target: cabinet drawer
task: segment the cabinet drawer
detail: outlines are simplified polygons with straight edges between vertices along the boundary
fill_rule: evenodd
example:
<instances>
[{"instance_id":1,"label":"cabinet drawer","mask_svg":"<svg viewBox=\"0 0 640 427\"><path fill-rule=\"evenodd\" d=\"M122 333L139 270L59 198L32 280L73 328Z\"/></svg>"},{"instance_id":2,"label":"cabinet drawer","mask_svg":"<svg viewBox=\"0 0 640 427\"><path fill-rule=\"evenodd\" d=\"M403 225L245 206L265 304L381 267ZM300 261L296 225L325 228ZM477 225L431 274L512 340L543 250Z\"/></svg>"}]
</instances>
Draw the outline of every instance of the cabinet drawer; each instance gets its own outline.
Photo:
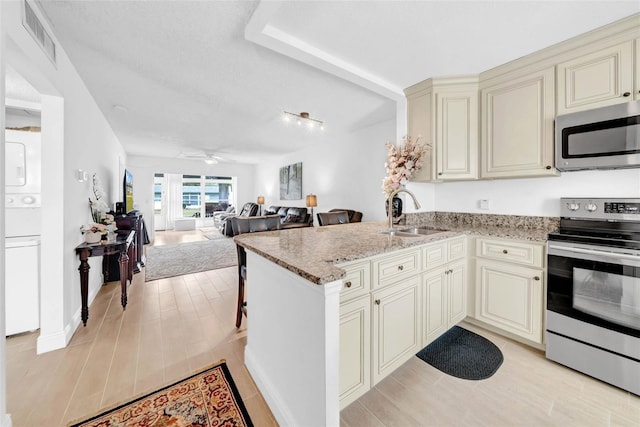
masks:
<instances>
[{"instance_id":1,"label":"cabinet drawer","mask_svg":"<svg viewBox=\"0 0 640 427\"><path fill-rule=\"evenodd\" d=\"M423 254L424 270L430 270L443 265L447 262L447 242L440 242L429 245L423 249Z\"/></svg>"},{"instance_id":2,"label":"cabinet drawer","mask_svg":"<svg viewBox=\"0 0 640 427\"><path fill-rule=\"evenodd\" d=\"M466 257L466 237L459 238L454 238L443 241L430 244L423 249L423 270L428 271L441 266L446 263L462 259Z\"/></svg>"},{"instance_id":3,"label":"cabinet drawer","mask_svg":"<svg viewBox=\"0 0 640 427\"><path fill-rule=\"evenodd\" d=\"M460 238L449 241L448 246L448 259L447 257L448 262L454 261L456 260L465 258L467 254L466 247L466 243L467 239L466 238Z\"/></svg>"},{"instance_id":4,"label":"cabinet drawer","mask_svg":"<svg viewBox=\"0 0 640 427\"><path fill-rule=\"evenodd\" d=\"M370 261L338 265L347 272L343 280L343 285L341 289L340 297L341 301L345 301L364 295L369 292L371 279L371 270Z\"/></svg>"},{"instance_id":5,"label":"cabinet drawer","mask_svg":"<svg viewBox=\"0 0 640 427\"><path fill-rule=\"evenodd\" d=\"M476 238L476 256L478 257L515 263L531 267L543 268L543 246L540 244L523 242L512 240L504 240L481 238Z\"/></svg>"},{"instance_id":6,"label":"cabinet drawer","mask_svg":"<svg viewBox=\"0 0 640 427\"><path fill-rule=\"evenodd\" d=\"M417 249L413 250L405 251L390 256L388 255L383 258L376 259L372 262L373 274L373 288L377 288L398 280L404 278L420 273L421 269L421 251Z\"/></svg>"}]
</instances>

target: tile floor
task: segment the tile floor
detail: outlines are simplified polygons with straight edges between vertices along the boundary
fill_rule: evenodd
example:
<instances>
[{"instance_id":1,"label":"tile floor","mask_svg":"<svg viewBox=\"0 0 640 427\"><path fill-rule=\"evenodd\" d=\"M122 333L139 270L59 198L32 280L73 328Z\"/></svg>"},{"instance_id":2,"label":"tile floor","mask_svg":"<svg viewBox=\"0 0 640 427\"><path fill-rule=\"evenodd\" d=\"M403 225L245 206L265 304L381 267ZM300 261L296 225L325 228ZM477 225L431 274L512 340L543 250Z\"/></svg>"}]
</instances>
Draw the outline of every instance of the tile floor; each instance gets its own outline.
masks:
<instances>
[{"instance_id":1,"label":"tile floor","mask_svg":"<svg viewBox=\"0 0 640 427\"><path fill-rule=\"evenodd\" d=\"M222 269L144 283L142 274L136 275L129 291L129 303L124 313L120 305L118 283L104 285L90 308L90 317L87 327L78 328L67 348L37 356L35 350L36 333L12 337L7 340L8 409L15 426L57 426L175 380L223 358L226 360L256 427L277 424L243 364L243 353L247 331L235 329L236 268ZM448 376L414 357L340 413L342 426L640 426L640 397L621 390L546 360L543 353L477 327L463 325L490 339L501 348L506 361L492 378L481 381L465 381ZM203 232L197 230L189 232L168 231L156 234L155 245L201 240Z\"/></svg>"}]
</instances>

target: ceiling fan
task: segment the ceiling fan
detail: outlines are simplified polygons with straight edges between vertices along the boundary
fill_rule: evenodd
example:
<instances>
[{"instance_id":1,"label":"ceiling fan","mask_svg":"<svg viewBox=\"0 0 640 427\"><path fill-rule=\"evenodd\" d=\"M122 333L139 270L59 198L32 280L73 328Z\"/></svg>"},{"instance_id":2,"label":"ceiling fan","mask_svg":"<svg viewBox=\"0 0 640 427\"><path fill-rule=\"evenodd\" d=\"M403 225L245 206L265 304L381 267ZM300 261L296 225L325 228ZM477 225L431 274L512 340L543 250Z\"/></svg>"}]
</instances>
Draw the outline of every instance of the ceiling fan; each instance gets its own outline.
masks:
<instances>
[{"instance_id":1,"label":"ceiling fan","mask_svg":"<svg viewBox=\"0 0 640 427\"><path fill-rule=\"evenodd\" d=\"M187 159L202 160L208 164L216 164L220 162L224 162L227 160L222 157L212 154L214 153L210 153L199 151L201 152L194 152L180 153L177 157Z\"/></svg>"}]
</instances>

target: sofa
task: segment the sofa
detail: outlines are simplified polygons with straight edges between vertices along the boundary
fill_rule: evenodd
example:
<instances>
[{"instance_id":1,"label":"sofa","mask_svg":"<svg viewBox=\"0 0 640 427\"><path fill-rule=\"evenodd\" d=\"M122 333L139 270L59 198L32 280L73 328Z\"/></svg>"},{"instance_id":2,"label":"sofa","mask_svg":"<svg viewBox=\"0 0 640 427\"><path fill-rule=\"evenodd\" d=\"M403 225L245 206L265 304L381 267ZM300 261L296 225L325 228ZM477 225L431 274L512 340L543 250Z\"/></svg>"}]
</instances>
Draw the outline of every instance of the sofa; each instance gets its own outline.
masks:
<instances>
[{"instance_id":1,"label":"sofa","mask_svg":"<svg viewBox=\"0 0 640 427\"><path fill-rule=\"evenodd\" d=\"M221 218L220 221L219 229L221 233L228 237L233 236L233 231L231 223L229 219L237 216L244 217L256 216L258 212L259 207L256 203L250 202L245 203L240 212L236 215L234 214Z\"/></svg>"},{"instance_id":2,"label":"sofa","mask_svg":"<svg viewBox=\"0 0 640 427\"><path fill-rule=\"evenodd\" d=\"M303 227L308 227L312 225L312 217L306 207L270 206L264 210L264 215L278 215L280 218L280 229L285 229Z\"/></svg>"}]
</instances>

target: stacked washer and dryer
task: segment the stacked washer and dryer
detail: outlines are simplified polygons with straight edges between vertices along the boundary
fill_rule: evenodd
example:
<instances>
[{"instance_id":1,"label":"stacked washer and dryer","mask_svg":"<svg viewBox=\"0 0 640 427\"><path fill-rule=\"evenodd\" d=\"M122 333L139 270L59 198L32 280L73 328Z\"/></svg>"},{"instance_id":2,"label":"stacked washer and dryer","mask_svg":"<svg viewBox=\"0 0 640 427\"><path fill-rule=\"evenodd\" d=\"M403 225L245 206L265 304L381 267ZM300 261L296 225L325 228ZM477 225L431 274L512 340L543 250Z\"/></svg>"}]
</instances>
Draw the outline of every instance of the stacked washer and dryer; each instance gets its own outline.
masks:
<instances>
[{"instance_id":1,"label":"stacked washer and dryer","mask_svg":"<svg viewBox=\"0 0 640 427\"><path fill-rule=\"evenodd\" d=\"M5 300L6 336L39 329L40 325L40 245L41 223L41 135L38 128L27 127L23 130L5 130Z\"/></svg>"}]
</instances>

